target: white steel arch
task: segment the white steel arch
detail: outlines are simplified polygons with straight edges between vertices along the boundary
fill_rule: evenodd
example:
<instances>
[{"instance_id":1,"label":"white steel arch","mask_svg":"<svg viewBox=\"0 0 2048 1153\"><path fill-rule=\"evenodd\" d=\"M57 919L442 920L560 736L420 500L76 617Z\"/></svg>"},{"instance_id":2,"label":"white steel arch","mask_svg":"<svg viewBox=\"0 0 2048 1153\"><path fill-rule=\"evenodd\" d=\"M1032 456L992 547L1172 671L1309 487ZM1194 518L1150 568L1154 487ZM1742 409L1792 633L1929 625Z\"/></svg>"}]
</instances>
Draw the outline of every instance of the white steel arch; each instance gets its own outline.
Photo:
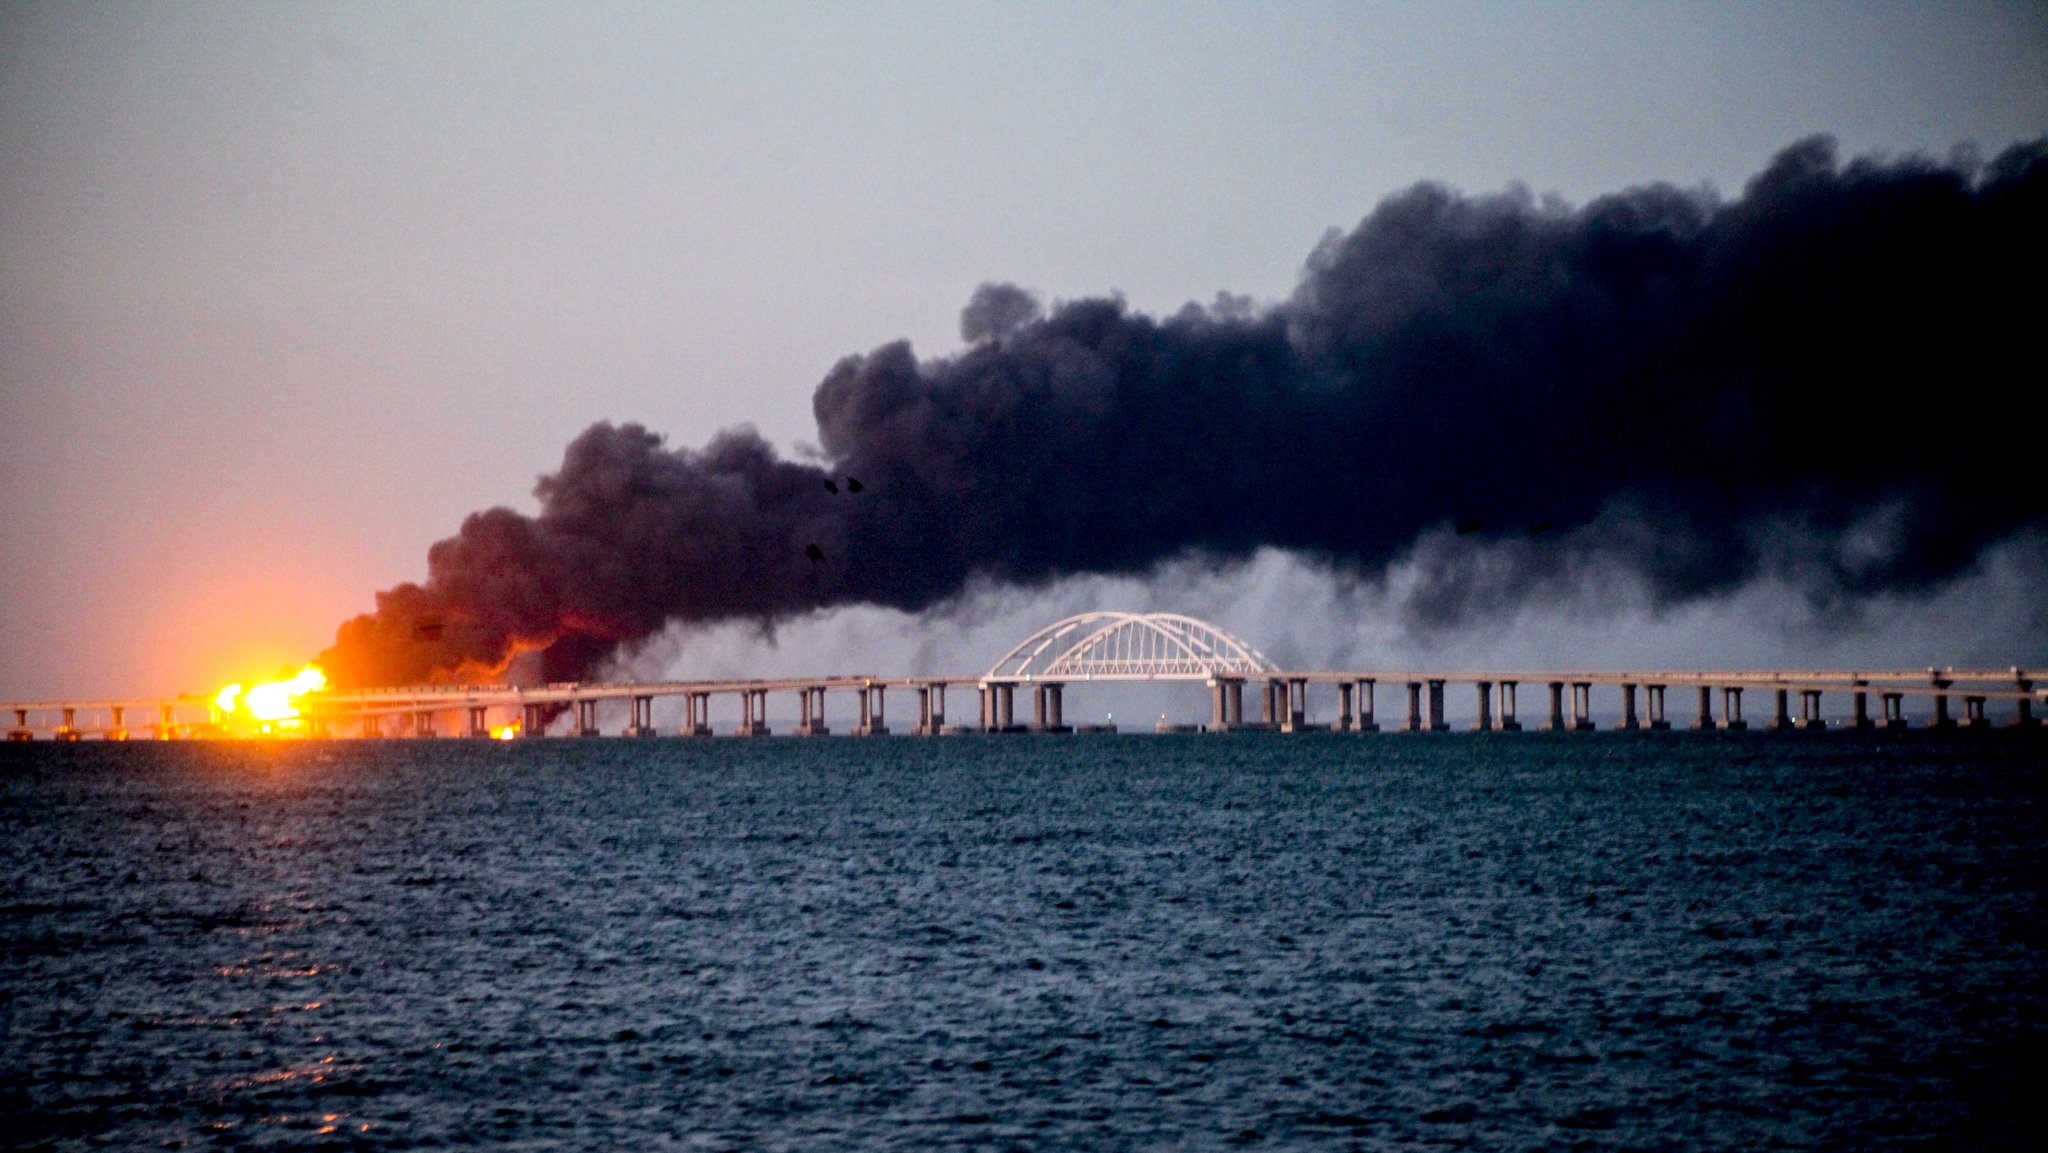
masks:
<instances>
[{"instance_id":1,"label":"white steel arch","mask_svg":"<svg viewBox=\"0 0 2048 1153\"><path fill-rule=\"evenodd\" d=\"M1208 680L1217 677L1259 676L1277 672L1277 667L1255 648L1213 624L1178 614L1101 611L1076 615L1044 627L1011 650L983 676L984 683L1050 680Z\"/></svg>"}]
</instances>

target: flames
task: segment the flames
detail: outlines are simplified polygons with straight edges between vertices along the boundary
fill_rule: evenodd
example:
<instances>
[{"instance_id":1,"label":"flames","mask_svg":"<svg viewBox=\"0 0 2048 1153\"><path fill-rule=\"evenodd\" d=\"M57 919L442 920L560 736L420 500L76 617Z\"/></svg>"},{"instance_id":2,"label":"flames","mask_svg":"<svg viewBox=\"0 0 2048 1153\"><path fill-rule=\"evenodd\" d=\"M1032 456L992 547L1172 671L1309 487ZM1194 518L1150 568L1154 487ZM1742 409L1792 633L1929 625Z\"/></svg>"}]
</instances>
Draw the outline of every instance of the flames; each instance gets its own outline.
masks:
<instances>
[{"instance_id":1,"label":"flames","mask_svg":"<svg viewBox=\"0 0 2048 1153\"><path fill-rule=\"evenodd\" d=\"M515 722L491 729L492 738L498 740L513 740L519 736L521 727L519 723Z\"/></svg>"},{"instance_id":2,"label":"flames","mask_svg":"<svg viewBox=\"0 0 2048 1153\"><path fill-rule=\"evenodd\" d=\"M288 678L245 686L239 682L220 689L213 702L224 725L243 725L264 733L299 727L301 713L298 705L300 698L325 688L327 683L325 675L317 665L308 664Z\"/></svg>"}]
</instances>

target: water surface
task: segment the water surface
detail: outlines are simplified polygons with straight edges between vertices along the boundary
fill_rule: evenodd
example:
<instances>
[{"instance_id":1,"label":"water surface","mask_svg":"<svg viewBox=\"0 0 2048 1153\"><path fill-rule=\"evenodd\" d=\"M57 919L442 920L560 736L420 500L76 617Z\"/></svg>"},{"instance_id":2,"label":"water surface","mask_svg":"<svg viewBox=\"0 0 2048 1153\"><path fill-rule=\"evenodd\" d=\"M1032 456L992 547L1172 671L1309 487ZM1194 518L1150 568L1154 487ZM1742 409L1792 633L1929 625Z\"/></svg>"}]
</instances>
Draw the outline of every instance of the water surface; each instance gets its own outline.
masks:
<instances>
[{"instance_id":1,"label":"water surface","mask_svg":"<svg viewBox=\"0 0 2048 1153\"><path fill-rule=\"evenodd\" d=\"M0 1131L21 1147L416 1147L473 1143L599 1149L1392 1147L1416 1142L1490 1148L2007 1148L2041 1122L2023 1067L2044 1053L2044 743L2011 735L1601 734L716 740L10 746L0 756Z\"/></svg>"}]
</instances>

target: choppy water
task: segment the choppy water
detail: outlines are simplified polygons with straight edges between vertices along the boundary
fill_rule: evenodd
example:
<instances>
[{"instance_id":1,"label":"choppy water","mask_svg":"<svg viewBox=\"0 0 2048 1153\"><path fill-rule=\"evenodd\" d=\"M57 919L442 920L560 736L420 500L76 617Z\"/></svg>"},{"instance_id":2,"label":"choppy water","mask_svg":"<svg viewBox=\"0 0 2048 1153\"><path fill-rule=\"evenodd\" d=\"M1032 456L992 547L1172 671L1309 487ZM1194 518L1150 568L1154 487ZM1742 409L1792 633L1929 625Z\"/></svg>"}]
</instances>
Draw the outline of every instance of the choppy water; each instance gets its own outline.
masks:
<instances>
[{"instance_id":1,"label":"choppy water","mask_svg":"<svg viewBox=\"0 0 2048 1153\"><path fill-rule=\"evenodd\" d=\"M1758 734L1133 737L70 746L0 748L0 1133L17 1146L413 1147L467 1142L544 1148L1379 1147L1415 1142L1493 1148L2005 1148L2037 1129L2044 1040L2044 741Z\"/></svg>"}]
</instances>

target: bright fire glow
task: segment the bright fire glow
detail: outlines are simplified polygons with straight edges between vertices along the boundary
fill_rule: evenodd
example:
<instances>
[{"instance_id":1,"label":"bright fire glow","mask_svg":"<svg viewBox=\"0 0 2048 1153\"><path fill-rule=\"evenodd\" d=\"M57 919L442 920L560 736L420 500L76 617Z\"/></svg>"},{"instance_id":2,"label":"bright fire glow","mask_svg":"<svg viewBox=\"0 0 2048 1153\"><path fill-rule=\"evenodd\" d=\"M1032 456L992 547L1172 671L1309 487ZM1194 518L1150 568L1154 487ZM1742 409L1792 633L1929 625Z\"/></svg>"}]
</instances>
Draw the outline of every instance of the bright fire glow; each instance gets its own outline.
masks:
<instances>
[{"instance_id":1,"label":"bright fire glow","mask_svg":"<svg viewBox=\"0 0 2048 1153\"><path fill-rule=\"evenodd\" d=\"M511 740L518 737L520 729L519 723L503 725L492 730L491 734L494 739L501 740Z\"/></svg>"},{"instance_id":2,"label":"bright fire glow","mask_svg":"<svg viewBox=\"0 0 2048 1153\"><path fill-rule=\"evenodd\" d=\"M215 698L215 703L225 718L240 718L265 726L294 720L299 717L298 698L324 688L327 682L323 672L315 665L307 664L289 679L259 683L246 688L239 683L225 686Z\"/></svg>"}]
</instances>

